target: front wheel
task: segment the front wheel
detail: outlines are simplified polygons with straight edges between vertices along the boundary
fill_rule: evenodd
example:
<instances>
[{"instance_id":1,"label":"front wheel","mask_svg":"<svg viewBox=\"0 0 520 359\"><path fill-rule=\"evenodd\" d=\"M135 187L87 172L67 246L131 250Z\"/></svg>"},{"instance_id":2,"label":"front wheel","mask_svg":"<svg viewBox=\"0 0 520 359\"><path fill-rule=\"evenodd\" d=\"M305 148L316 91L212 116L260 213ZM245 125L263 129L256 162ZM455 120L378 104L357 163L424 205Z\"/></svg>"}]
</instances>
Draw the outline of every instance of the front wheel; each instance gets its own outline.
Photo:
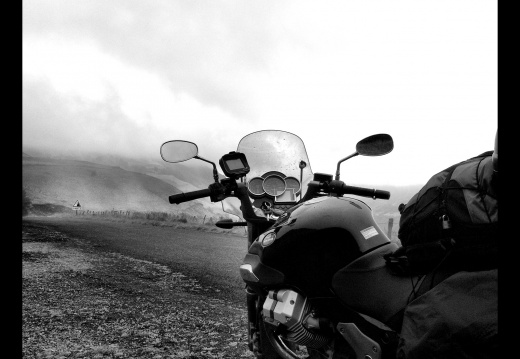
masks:
<instances>
[{"instance_id":1,"label":"front wheel","mask_svg":"<svg viewBox=\"0 0 520 359\"><path fill-rule=\"evenodd\" d=\"M278 346L278 339L276 339L271 325L265 323L261 314L261 307L264 302L257 297L251 301L248 301L248 305L252 305L256 313L248 324L250 337L250 348L257 359L299 359L299 357L285 355L282 350L282 355L273 347L273 343Z\"/></svg>"},{"instance_id":2,"label":"front wheel","mask_svg":"<svg viewBox=\"0 0 520 359\"><path fill-rule=\"evenodd\" d=\"M286 340L283 336L275 332L275 327L265 322L261 316L259 316L258 330L259 334L259 347L261 355L256 358L269 359L323 359L323 356L313 350L309 350L305 347Z\"/></svg>"},{"instance_id":3,"label":"front wheel","mask_svg":"<svg viewBox=\"0 0 520 359\"><path fill-rule=\"evenodd\" d=\"M267 331L266 324L260 315L257 325L258 331L253 335L257 336L258 347L258 351L257 358L260 359L286 359L279 355L272 345Z\"/></svg>"},{"instance_id":4,"label":"front wheel","mask_svg":"<svg viewBox=\"0 0 520 359\"><path fill-rule=\"evenodd\" d=\"M257 359L321 359L330 357L322 350L311 349L287 339L287 329L279 324L279 327L273 325L264 321L262 313L263 306L266 299L265 297L261 297L249 291L247 299L249 335L250 335L249 347ZM293 330L290 335L294 338L295 334ZM298 333L297 337L302 338ZM320 339L318 337L313 339Z\"/></svg>"}]
</instances>

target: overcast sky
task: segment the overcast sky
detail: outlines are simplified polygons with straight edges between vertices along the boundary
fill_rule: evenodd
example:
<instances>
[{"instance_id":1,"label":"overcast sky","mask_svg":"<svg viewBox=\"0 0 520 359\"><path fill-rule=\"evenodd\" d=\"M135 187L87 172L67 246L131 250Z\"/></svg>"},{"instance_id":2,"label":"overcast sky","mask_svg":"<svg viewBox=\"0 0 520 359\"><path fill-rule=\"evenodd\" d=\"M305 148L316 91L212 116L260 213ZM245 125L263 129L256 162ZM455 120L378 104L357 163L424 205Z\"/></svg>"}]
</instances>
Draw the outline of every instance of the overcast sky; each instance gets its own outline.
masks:
<instances>
[{"instance_id":1,"label":"overcast sky","mask_svg":"<svg viewBox=\"0 0 520 359\"><path fill-rule=\"evenodd\" d=\"M159 146L169 139L183 139L197 142L200 156L217 162L222 154L234 150L243 135L263 129L279 129L292 132L304 139L313 172L334 173L337 161L353 153L358 140L375 133L389 133L395 141L394 152L382 157L356 157L342 164L342 179L353 184L423 184L435 173L454 163L493 149L497 126L497 2L489 0L383 1L366 0L330 1L102 0L23 0L23 145L71 153L86 151L159 159Z\"/></svg>"}]
</instances>

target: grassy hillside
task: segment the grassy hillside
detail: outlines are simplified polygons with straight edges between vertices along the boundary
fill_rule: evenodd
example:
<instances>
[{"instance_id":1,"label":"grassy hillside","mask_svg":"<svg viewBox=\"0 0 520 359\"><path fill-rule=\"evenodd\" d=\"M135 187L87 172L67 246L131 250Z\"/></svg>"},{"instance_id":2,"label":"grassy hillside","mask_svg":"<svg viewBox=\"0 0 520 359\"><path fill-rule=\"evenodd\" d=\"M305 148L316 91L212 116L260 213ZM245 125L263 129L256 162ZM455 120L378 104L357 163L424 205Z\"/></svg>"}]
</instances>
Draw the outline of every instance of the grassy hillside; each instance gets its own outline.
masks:
<instances>
[{"instance_id":1,"label":"grassy hillside","mask_svg":"<svg viewBox=\"0 0 520 359\"><path fill-rule=\"evenodd\" d=\"M200 216L222 214L216 204L212 204L208 198L177 205L171 205L168 201L169 195L181 192L177 187L158 178L141 173L128 171L116 166L103 165L85 161L81 161L22 156L22 165L23 185L32 203L49 203L71 207L77 199L84 210L102 211L104 210L153 211L173 213L184 213L191 216Z\"/></svg>"}]
</instances>

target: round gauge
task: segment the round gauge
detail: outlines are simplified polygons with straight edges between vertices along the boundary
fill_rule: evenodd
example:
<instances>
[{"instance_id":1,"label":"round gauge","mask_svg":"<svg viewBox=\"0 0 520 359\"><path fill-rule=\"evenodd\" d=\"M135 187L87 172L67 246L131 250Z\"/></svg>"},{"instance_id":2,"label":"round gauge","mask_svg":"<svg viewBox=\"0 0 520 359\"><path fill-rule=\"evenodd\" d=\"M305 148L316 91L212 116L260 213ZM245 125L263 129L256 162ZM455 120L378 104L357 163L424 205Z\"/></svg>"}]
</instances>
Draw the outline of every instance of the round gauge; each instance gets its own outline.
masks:
<instances>
[{"instance_id":1,"label":"round gauge","mask_svg":"<svg viewBox=\"0 0 520 359\"><path fill-rule=\"evenodd\" d=\"M249 190L251 194L260 196L264 194L265 193L263 187L263 178L259 177L256 177L251 179L248 183L248 190Z\"/></svg>"},{"instance_id":2,"label":"round gauge","mask_svg":"<svg viewBox=\"0 0 520 359\"><path fill-rule=\"evenodd\" d=\"M294 189L294 192L295 194L299 192L300 188L300 183L296 178L292 177L287 177L286 179L285 177L286 187L288 189Z\"/></svg>"},{"instance_id":3,"label":"round gauge","mask_svg":"<svg viewBox=\"0 0 520 359\"><path fill-rule=\"evenodd\" d=\"M263 188L266 193L271 196L278 196L282 194L285 190L285 182L280 176L276 175L273 175L266 177L263 182Z\"/></svg>"}]
</instances>

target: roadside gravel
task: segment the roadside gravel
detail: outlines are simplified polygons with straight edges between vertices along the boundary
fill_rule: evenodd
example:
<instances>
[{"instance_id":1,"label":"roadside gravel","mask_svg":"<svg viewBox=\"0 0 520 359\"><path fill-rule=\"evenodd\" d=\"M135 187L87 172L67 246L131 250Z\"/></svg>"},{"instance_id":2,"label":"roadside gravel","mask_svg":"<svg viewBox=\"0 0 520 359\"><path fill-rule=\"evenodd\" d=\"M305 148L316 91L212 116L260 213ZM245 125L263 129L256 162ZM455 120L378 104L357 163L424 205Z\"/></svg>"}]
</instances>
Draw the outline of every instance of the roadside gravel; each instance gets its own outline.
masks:
<instances>
[{"instance_id":1,"label":"roadside gravel","mask_svg":"<svg viewBox=\"0 0 520 359\"><path fill-rule=\"evenodd\" d=\"M102 250L78 238L71 238L42 225L22 220L22 358L29 358L190 358L254 358L247 346L247 319L245 309L205 293L210 291L195 280L161 265Z\"/></svg>"}]
</instances>

